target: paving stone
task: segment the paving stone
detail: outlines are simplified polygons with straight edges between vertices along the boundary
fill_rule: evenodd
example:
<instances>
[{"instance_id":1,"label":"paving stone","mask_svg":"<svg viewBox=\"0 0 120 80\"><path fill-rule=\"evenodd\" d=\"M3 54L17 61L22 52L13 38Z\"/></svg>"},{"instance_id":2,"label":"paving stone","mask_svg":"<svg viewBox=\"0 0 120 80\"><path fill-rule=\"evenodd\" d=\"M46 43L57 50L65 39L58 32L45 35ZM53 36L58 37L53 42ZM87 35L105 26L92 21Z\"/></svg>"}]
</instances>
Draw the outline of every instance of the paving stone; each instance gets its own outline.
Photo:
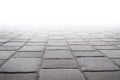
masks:
<instances>
[{"instance_id":1,"label":"paving stone","mask_svg":"<svg viewBox=\"0 0 120 80\"><path fill-rule=\"evenodd\" d=\"M0 46L4 44L5 43L0 43Z\"/></svg>"},{"instance_id":2,"label":"paving stone","mask_svg":"<svg viewBox=\"0 0 120 80\"><path fill-rule=\"evenodd\" d=\"M28 42L47 42L47 39L32 39Z\"/></svg>"},{"instance_id":3,"label":"paving stone","mask_svg":"<svg viewBox=\"0 0 120 80\"><path fill-rule=\"evenodd\" d=\"M120 41L120 40L112 38L107 38L109 39L103 39L101 40L108 41Z\"/></svg>"},{"instance_id":4,"label":"paving stone","mask_svg":"<svg viewBox=\"0 0 120 80\"><path fill-rule=\"evenodd\" d=\"M19 58L38 58L42 57L43 53L44 52L18 52L12 57Z\"/></svg>"},{"instance_id":5,"label":"paving stone","mask_svg":"<svg viewBox=\"0 0 120 80\"><path fill-rule=\"evenodd\" d=\"M70 48L71 46L71 50L95 50L92 46L86 45L71 45Z\"/></svg>"},{"instance_id":6,"label":"paving stone","mask_svg":"<svg viewBox=\"0 0 120 80\"><path fill-rule=\"evenodd\" d=\"M24 42L9 42L7 43L6 43L2 46L22 46L26 43Z\"/></svg>"},{"instance_id":7,"label":"paving stone","mask_svg":"<svg viewBox=\"0 0 120 80\"><path fill-rule=\"evenodd\" d=\"M113 42L115 41L110 41L112 42L107 42L114 45L120 45L120 40L119 42L117 41Z\"/></svg>"},{"instance_id":8,"label":"paving stone","mask_svg":"<svg viewBox=\"0 0 120 80\"><path fill-rule=\"evenodd\" d=\"M55 36L57 37L49 37L49 39L64 39L64 37L59 37Z\"/></svg>"},{"instance_id":9,"label":"paving stone","mask_svg":"<svg viewBox=\"0 0 120 80\"><path fill-rule=\"evenodd\" d=\"M37 43L33 42L35 43L28 43L25 45L30 46L39 46L43 45L43 46L47 44L45 43Z\"/></svg>"},{"instance_id":10,"label":"paving stone","mask_svg":"<svg viewBox=\"0 0 120 80\"><path fill-rule=\"evenodd\" d=\"M6 61L4 60L0 60L0 66Z\"/></svg>"},{"instance_id":11,"label":"paving stone","mask_svg":"<svg viewBox=\"0 0 120 80\"><path fill-rule=\"evenodd\" d=\"M68 50L70 48L66 46L47 46L47 48L45 49L50 50Z\"/></svg>"},{"instance_id":12,"label":"paving stone","mask_svg":"<svg viewBox=\"0 0 120 80\"><path fill-rule=\"evenodd\" d=\"M101 39L93 38L87 38L83 40L90 42L99 41L103 41Z\"/></svg>"},{"instance_id":13,"label":"paving stone","mask_svg":"<svg viewBox=\"0 0 120 80\"><path fill-rule=\"evenodd\" d=\"M68 44L74 45L78 45L89 44L87 42L83 41L69 41Z\"/></svg>"},{"instance_id":14,"label":"paving stone","mask_svg":"<svg viewBox=\"0 0 120 80\"><path fill-rule=\"evenodd\" d=\"M69 42L74 41L74 42L78 41L83 42L85 40L81 39L76 39L72 38L74 39L65 39Z\"/></svg>"},{"instance_id":15,"label":"paving stone","mask_svg":"<svg viewBox=\"0 0 120 80\"><path fill-rule=\"evenodd\" d=\"M95 48L100 50L113 49L119 49L117 47L113 46L94 46Z\"/></svg>"},{"instance_id":16,"label":"paving stone","mask_svg":"<svg viewBox=\"0 0 120 80\"><path fill-rule=\"evenodd\" d=\"M0 46L0 51L15 51L19 49L21 47L11 46L13 47L9 46Z\"/></svg>"},{"instance_id":17,"label":"paving stone","mask_svg":"<svg viewBox=\"0 0 120 80\"><path fill-rule=\"evenodd\" d=\"M46 51L44 55L44 58L73 58L72 53L70 51L64 50L56 50L58 51L55 50L53 51Z\"/></svg>"},{"instance_id":18,"label":"paving stone","mask_svg":"<svg viewBox=\"0 0 120 80\"><path fill-rule=\"evenodd\" d=\"M0 80L36 80L36 75L34 73L31 73L27 74L0 74Z\"/></svg>"},{"instance_id":19,"label":"paving stone","mask_svg":"<svg viewBox=\"0 0 120 80\"><path fill-rule=\"evenodd\" d=\"M103 54L111 58L120 58L120 50L100 50Z\"/></svg>"},{"instance_id":20,"label":"paving stone","mask_svg":"<svg viewBox=\"0 0 120 80\"><path fill-rule=\"evenodd\" d=\"M18 51L43 51L45 47L46 46L25 46Z\"/></svg>"},{"instance_id":21,"label":"paving stone","mask_svg":"<svg viewBox=\"0 0 120 80\"><path fill-rule=\"evenodd\" d=\"M40 59L36 58L13 58L11 59L3 65L2 66L0 69L0 72L34 72L38 70L40 63Z\"/></svg>"},{"instance_id":22,"label":"paving stone","mask_svg":"<svg viewBox=\"0 0 120 80\"><path fill-rule=\"evenodd\" d=\"M85 72L85 74L87 78L87 80L120 80L120 72Z\"/></svg>"},{"instance_id":23,"label":"paving stone","mask_svg":"<svg viewBox=\"0 0 120 80\"><path fill-rule=\"evenodd\" d=\"M94 56L98 57L103 56L100 52L96 51L76 51L78 52L73 52L75 56L80 57L84 57L91 56L92 58L92 56L96 57Z\"/></svg>"},{"instance_id":24,"label":"paving stone","mask_svg":"<svg viewBox=\"0 0 120 80\"><path fill-rule=\"evenodd\" d=\"M6 42L10 40L11 39L0 39L0 42Z\"/></svg>"},{"instance_id":25,"label":"paving stone","mask_svg":"<svg viewBox=\"0 0 120 80\"><path fill-rule=\"evenodd\" d=\"M45 68L77 68L77 63L72 59L46 59L48 60L43 60L43 64L42 67Z\"/></svg>"},{"instance_id":26,"label":"paving stone","mask_svg":"<svg viewBox=\"0 0 120 80\"><path fill-rule=\"evenodd\" d=\"M16 51L0 51L0 59L7 59Z\"/></svg>"},{"instance_id":27,"label":"paving stone","mask_svg":"<svg viewBox=\"0 0 120 80\"><path fill-rule=\"evenodd\" d=\"M82 70L85 71L98 71L111 70L118 70L120 69L109 60L109 59L101 57L89 57L85 58L87 57L84 58L80 57L82 58L78 58L77 60L79 64L80 65Z\"/></svg>"},{"instance_id":28,"label":"paving stone","mask_svg":"<svg viewBox=\"0 0 120 80\"><path fill-rule=\"evenodd\" d=\"M109 43L101 41L102 42L87 42L91 45L98 45L96 46L103 45L111 45Z\"/></svg>"},{"instance_id":29,"label":"paving stone","mask_svg":"<svg viewBox=\"0 0 120 80\"><path fill-rule=\"evenodd\" d=\"M54 40L54 42L50 41L49 40L48 45L57 45L55 46L62 45L67 45L66 42L62 42L58 41L55 42Z\"/></svg>"},{"instance_id":30,"label":"paving stone","mask_svg":"<svg viewBox=\"0 0 120 80\"><path fill-rule=\"evenodd\" d=\"M117 47L120 49L120 45L114 45Z\"/></svg>"},{"instance_id":31,"label":"paving stone","mask_svg":"<svg viewBox=\"0 0 120 80\"><path fill-rule=\"evenodd\" d=\"M77 69L42 69L40 72L40 79L38 80L85 80L82 73Z\"/></svg>"},{"instance_id":32,"label":"paving stone","mask_svg":"<svg viewBox=\"0 0 120 80\"><path fill-rule=\"evenodd\" d=\"M27 42L29 40L27 39L13 39L9 41L13 42Z\"/></svg>"},{"instance_id":33,"label":"paving stone","mask_svg":"<svg viewBox=\"0 0 120 80\"><path fill-rule=\"evenodd\" d=\"M120 66L120 59L112 59L114 62Z\"/></svg>"}]
</instances>

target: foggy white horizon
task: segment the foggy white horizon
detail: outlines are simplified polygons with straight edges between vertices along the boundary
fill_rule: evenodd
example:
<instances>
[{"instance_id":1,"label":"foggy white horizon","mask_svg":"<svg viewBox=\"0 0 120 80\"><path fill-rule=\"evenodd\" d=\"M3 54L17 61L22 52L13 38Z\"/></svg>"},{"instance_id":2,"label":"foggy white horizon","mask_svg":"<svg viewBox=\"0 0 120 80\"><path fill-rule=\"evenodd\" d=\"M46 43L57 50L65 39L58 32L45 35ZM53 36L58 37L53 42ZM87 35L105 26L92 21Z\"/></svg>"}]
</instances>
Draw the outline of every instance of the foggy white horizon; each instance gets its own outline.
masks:
<instances>
[{"instance_id":1,"label":"foggy white horizon","mask_svg":"<svg viewBox=\"0 0 120 80\"><path fill-rule=\"evenodd\" d=\"M0 25L1 27L10 26L8 27L15 26L36 26L68 26L72 25L81 26L120 26L120 9L119 11L120 5L120 1L118 0L1 0L0 3Z\"/></svg>"}]
</instances>

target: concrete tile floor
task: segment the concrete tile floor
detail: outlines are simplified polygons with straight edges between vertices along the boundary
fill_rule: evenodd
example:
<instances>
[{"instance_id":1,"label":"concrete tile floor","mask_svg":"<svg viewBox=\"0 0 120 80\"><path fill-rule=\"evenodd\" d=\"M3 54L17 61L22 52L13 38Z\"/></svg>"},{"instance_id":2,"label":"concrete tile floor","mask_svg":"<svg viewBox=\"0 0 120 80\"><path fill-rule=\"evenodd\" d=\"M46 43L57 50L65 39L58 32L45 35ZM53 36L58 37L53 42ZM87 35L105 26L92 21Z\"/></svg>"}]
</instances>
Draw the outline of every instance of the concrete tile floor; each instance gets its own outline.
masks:
<instances>
[{"instance_id":1,"label":"concrete tile floor","mask_svg":"<svg viewBox=\"0 0 120 80\"><path fill-rule=\"evenodd\" d=\"M64 29L60 29L42 30L41 29L37 30L13 30L15 29L8 30L4 30L0 29L0 76L0 80L120 80L120 46L119 48L120 42L120 29L116 28L109 28L105 30L104 27L101 31L100 29L96 30L93 28L89 30L85 29L81 29L77 28L77 29L68 30L68 28Z\"/></svg>"}]
</instances>

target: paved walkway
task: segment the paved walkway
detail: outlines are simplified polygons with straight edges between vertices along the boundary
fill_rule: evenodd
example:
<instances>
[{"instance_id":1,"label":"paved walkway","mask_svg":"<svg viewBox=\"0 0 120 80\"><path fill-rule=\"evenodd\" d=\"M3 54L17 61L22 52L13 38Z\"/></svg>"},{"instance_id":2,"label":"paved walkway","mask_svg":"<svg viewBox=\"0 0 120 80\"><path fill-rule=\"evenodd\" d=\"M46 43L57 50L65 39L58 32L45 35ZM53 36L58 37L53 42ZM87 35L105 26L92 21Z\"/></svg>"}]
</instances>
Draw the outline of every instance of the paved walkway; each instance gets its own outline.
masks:
<instances>
[{"instance_id":1,"label":"paved walkway","mask_svg":"<svg viewBox=\"0 0 120 80\"><path fill-rule=\"evenodd\" d=\"M115 30L99 31L88 31L80 30L73 31L55 30L44 31L40 29L40 30L36 31L30 30L18 31L20 30L0 30L0 80L120 80L120 30L116 29Z\"/></svg>"}]
</instances>

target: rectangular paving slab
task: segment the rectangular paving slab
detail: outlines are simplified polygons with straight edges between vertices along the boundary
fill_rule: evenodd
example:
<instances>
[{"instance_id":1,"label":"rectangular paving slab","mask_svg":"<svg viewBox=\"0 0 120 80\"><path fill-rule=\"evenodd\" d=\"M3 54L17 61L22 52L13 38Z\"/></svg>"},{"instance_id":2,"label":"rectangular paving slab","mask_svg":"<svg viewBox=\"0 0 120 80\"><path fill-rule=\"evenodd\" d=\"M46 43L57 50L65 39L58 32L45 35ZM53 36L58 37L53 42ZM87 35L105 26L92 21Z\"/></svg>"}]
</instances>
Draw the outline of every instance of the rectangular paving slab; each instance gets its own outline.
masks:
<instances>
[{"instance_id":1,"label":"rectangular paving slab","mask_svg":"<svg viewBox=\"0 0 120 80\"><path fill-rule=\"evenodd\" d=\"M85 72L85 74L87 78L87 80L120 80L120 72L119 71L117 72Z\"/></svg>"},{"instance_id":2,"label":"rectangular paving slab","mask_svg":"<svg viewBox=\"0 0 120 80\"><path fill-rule=\"evenodd\" d=\"M38 58L42 57L43 53L44 52L18 52L12 57L19 58Z\"/></svg>"},{"instance_id":3,"label":"rectangular paving slab","mask_svg":"<svg viewBox=\"0 0 120 80\"><path fill-rule=\"evenodd\" d=\"M73 50L73 54L78 57L96 57L94 56L98 57L103 56L100 52L96 51L80 51L74 52Z\"/></svg>"},{"instance_id":4,"label":"rectangular paving slab","mask_svg":"<svg viewBox=\"0 0 120 80\"><path fill-rule=\"evenodd\" d=\"M11 59L3 65L2 66L0 69L0 72L34 72L38 70L40 63L40 59L38 58L13 58Z\"/></svg>"},{"instance_id":5,"label":"rectangular paving slab","mask_svg":"<svg viewBox=\"0 0 120 80\"><path fill-rule=\"evenodd\" d=\"M0 59L7 59L14 53L16 52L14 51L0 51Z\"/></svg>"},{"instance_id":6,"label":"rectangular paving slab","mask_svg":"<svg viewBox=\"0 0 120 80\"><path fill-rule=\"evenodd\" d=\"M77 60L80 66L83 71L101 71L114 70L120 70L119 67L113 64L112 61L109 60L109 59L102 57L80 57L82 58L78 58Z\"/></svg>"},{"instance_id":7,"label":"rectangular paving slab","mask_svg":"<svg viewBox=\"0 0 120 80\"><path fill-rule=\"evenodd\" d=\"M0 80L36 80L36 76L35 73L23 74L25 73L19 74L4 74L0 73Z\"/></svg>"},{"instance_id":8,"label":"rectangular paving slab","mask_svg":"<svg viewBox=\"0 0 120 80\"><path fill-rule=\"evenodd\" d=\"M120 50L100 50L103 54L111 58L120 58Z\"/></svg>"},{"instance_id":9,"label":"rectangular paving slab","mask_svg":"<svg viewBox=\"0 0 120 80\"><path fill-rule=\"evenodd\" d=\"M71 50L95 50L92 46L88 45L71 45L70 48L71 46Z\"/></svg>"},{"instance_id":10,"label":"rectangular paving slab","mask_svg":"<svg viewBox=\"0 0 120 80\"><path fill-rule=\"evenodd\" d=\"M70 68L77 68L78 66L76 62L72 59L46 59L48 60L43 60L42 68L60 68L58 69L63 68L67 68L65 69Z\"/></svg>"},{"instance_id":11,"label":"rectangular paving slab","mask_svg":"<svg viewBox=\"0 0 120 80\"><path fill-rule=\"evenodd\" d=\"M40 72L40 79L38 80L85 80L82 73L77 69L42 69Z\"/></svg>"},{"instance_id":12,"label":"rectangular paving slab","mask_svg":"<svg viewBox=\"0 0 120 80\"><path fill-rule=\"evenodd\" d=\"M45 47L46 46L25 46L18 51L43 51Z\"/></svg>"},{"instance_id":13,"label":"rectangular paving slab","mask_svg":"<svg viewBox=\"0 0 120 80\"><path fill-rule=\"evenodd\" d=\"M73 58L72 53L70 51L66 50L54 50L50 51L46 51L44 55L44 58Z\"/></svg>"}]
</instances>

